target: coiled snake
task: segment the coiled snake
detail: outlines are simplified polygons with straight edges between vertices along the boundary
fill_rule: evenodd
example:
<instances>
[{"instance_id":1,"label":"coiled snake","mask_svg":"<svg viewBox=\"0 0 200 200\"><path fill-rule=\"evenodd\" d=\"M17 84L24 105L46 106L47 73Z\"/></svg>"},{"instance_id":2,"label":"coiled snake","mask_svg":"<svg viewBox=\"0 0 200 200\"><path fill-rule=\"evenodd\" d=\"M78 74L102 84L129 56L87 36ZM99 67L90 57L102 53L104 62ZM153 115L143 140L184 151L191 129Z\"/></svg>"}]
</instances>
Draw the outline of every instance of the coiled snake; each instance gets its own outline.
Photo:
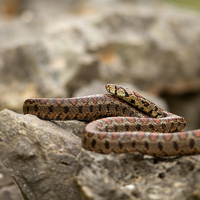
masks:
<instances>
[{"instance_id":1,"label":"coiled snake","mask_svg":"<svg viewBox=\"0 0 200 200\"><path fill-rule=\"evenodd\" d=\"M48 98L28 99L25 101L23 106L24 114L32 114L37 116L42 119L49 120L79 120L92 121L84 129L82 137L82 144L84 148L88 150L106 154L112 152L117 153L134 152L136 151L145 154L156 156L171 156L192 154L196 154L200 153L200 129L186 132L179 132L185 127L186 123L184 118L165 111L150 101L135 92L121 86L111 84L107 84L106 87L107 91L112 94L102 94L76 98Z\"/></svg>"}]
</instances>

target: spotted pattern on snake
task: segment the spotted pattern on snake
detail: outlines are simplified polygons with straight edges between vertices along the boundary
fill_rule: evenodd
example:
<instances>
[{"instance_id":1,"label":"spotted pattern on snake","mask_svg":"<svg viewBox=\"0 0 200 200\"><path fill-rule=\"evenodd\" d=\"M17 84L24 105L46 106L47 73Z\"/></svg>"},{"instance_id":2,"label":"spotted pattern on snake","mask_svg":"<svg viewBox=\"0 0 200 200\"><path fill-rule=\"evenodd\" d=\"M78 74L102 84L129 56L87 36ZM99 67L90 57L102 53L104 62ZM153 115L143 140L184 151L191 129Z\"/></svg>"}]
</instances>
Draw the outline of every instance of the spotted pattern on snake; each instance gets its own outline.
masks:
<instances>
[{"instance_id":1,"label":"spotted pattern on snake","mask_svg":"<svg viewBox=\"0 0 200 200\"><path fill-rule=\"evenodd\" d=\"M155 156L171 156L195 154L200 154L200 129L186 132L181 132L187 123L184 118L165 111L150 101L133 91L118 85L108 84L106 86L107 91L112 94L103 94L74 98L59 98L55 99L51 98L27 99L24 103L23 109L25 114L32 114L37 116L42 119L49 120L79 120L92 121L84 129L82 137L82 144L85 149L96 152L105 154L112 153L141 152L139 153Z\"/></svg>"}]
</instances>

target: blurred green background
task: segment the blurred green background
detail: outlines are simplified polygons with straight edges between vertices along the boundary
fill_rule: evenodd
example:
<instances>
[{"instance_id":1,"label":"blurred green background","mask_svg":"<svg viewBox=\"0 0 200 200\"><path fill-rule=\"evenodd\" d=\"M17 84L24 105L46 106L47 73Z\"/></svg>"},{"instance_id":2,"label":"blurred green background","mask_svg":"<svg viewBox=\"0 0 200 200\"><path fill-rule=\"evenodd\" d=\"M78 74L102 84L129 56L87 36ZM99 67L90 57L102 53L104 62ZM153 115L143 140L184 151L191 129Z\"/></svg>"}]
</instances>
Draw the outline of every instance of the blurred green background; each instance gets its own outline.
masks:
<instances>
[{"instance_id":1,"label":"blurred green background","mask_svg":"<svg viewBox=\"0 0 200 200\"><path fill-rule=\"evenodd\" d=\"M200 1L198 0L162 0L170 3L172 3L174 5L183 7L197 10L200 10Z\"/></svg>"}]
</instances>

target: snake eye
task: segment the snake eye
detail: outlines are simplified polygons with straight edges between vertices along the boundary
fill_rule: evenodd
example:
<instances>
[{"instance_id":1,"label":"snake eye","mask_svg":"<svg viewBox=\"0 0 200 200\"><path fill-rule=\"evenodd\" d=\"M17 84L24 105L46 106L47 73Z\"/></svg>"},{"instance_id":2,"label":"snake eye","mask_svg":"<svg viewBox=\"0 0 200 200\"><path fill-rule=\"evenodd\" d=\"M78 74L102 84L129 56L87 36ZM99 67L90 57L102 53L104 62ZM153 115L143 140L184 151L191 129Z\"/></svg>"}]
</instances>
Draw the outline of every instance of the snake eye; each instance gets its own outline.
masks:
<instances>
[{"instance_id":1,"label":"snake eye","mask_svg":"<svg viewBox=\"0 0 200 200\"><path fill-rule=\"evenodd\" d=\"M117 91L117 95L120 96L125 96L125 93L123 89L122 88L118 88Z\"/></svg>"}]
</instances>

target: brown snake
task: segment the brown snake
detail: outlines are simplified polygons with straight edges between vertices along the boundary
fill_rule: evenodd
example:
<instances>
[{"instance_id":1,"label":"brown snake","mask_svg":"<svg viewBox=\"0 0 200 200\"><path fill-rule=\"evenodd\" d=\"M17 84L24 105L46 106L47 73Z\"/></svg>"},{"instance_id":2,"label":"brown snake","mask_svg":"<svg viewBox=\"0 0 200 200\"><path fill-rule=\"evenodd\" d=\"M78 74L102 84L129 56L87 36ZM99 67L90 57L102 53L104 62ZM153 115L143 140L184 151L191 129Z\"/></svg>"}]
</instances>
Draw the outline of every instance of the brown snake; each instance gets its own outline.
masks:
<instances>
[{"instance_id":1,"label":"brown snake","mask_svg":"<svg viewBox=\"0 0 200 200\"><path fill-rule=\"evenodd\" d=\"M82 144L84 148L88 150L106 154L112 152L117 153L134 152L136 151L145 154L156 156L170 156L194 154L200 154L200 129L186 132L179 132L185 127L186 123L184 118L178 116L163 110L153 103L136 93L124 87L110 84L106 85L107 91L112 94L102 94L76 98L49 98L27 99L24 103L23 109L25 114L32 114L37 116L42 119L49 120L79 120L92 121L84 129L82 137Z\"/></svg>"}]
</instances>

